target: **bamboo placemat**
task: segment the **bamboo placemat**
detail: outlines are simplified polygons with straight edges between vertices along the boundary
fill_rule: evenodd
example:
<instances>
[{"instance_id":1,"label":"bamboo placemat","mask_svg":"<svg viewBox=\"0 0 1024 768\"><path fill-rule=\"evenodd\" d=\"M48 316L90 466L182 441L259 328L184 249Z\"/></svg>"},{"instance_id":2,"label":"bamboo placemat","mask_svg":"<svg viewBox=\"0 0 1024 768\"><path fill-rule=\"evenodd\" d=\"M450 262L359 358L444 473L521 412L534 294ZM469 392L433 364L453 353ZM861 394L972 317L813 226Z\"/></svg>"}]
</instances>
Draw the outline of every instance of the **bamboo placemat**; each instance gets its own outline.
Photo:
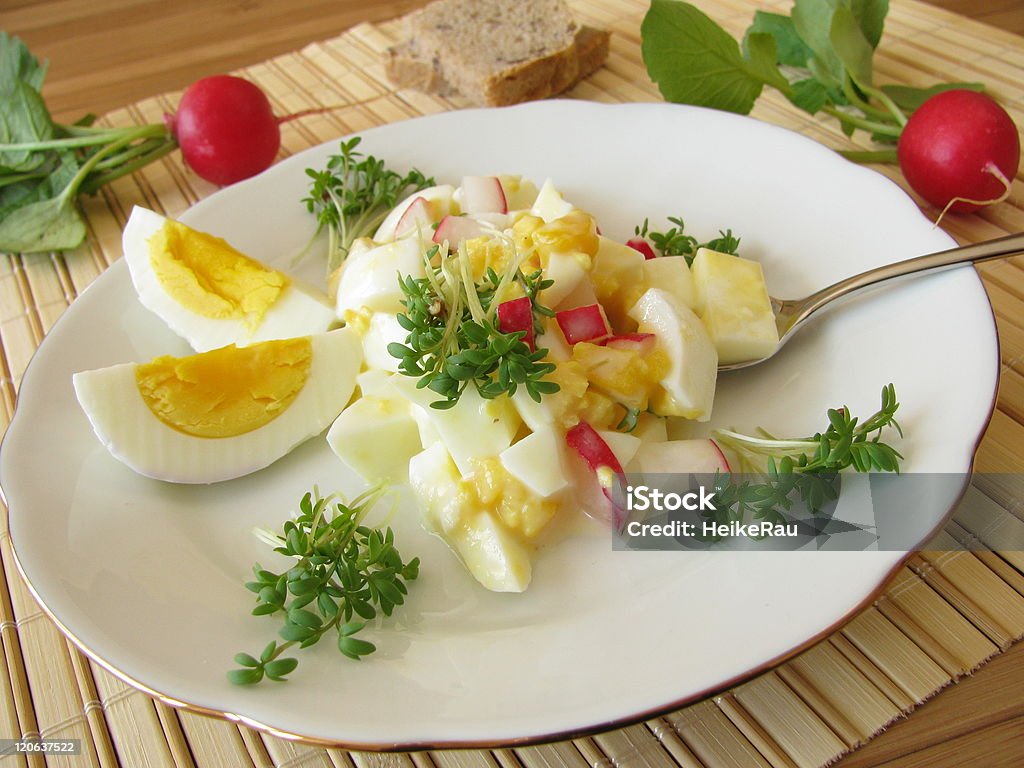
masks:
<instances>
[{"instance_id":1,"label":"bamboo placemat","mask_svg":"<svg viewBox=\"0 0 1024 768\"><path fill-rule=\"evenodd\" d=\"M897 574L877 601L837 632L784 665L727 692L651 722L574 741L510 750L371 755L310 747L172 708L137 691L84 657L41 612L17 573L5 524L0 536L0 623L6 674L0 671L0 735L82 738L82 757L47 757L46 764L83 766L388 766L394 768L597 768L641 765L691 768L824 766L865 741L888 723L1024 636L1024 552L920 552ZM176 154L110 186L85 204L89 227L88 243L68 255L0 257L0 431L10 422L19 381L34 350L70 302L120 255L120 231L133 204L139 203L175 216L215 189L185 170ZM412 92L395 92L383 76L379 54L401 34L396 22L358 26L340 37L244 70L270 94L278 115L323 107L339 107L285 124L282 154L384 123L464 106L458 102ZM943 537L1020 535L1024 528L1020 482L1024 441L1024 263L1012 259L981 269L998 321L1002 351L1002 375L998 407L978 455L977 470L994 473L971 489L972 511L960 511ZM894 0L876 69L890 81L920 84L953 79L984 81L1020 123L1024 123L1024 40L910 0ZM641 0L574 0L580 19L614 31L608 65L576 88L571 97L606 102L655 101L660 98L644 72L639 49L639 24L648 4ZM1018 183L1012 199L977 216L949 216L943 225L963 242L1024 230L1024 188ZM809 118L768 93L757 106L754 116L797 130L834 147L850 147L834 124ZM176 104L177 93L152 98L106 116L109 124L155 122ZM703 2L704 9L738 37L749 23L755 3L739 0ZM44 765L43 757L9 757L9 765ZM788 11L788 0L757 5ZM895 169L881 170L901 182Z\"/></svg>"}]
</instances>

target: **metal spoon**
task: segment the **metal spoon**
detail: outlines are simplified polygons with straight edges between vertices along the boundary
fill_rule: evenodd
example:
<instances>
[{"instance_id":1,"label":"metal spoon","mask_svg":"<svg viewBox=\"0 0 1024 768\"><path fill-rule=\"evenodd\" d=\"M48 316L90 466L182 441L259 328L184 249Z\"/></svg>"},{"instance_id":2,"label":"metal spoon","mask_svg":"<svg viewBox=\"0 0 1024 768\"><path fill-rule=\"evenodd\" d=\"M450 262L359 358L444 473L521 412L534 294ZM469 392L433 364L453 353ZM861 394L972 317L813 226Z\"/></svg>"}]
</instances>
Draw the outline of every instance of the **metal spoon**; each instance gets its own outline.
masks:
<instances>
[{"instance_id":1,"label":"metal spoon","mask_svg":"<svg viewBox=\"0 0 1024 768\"><path fill-rule=\"evenodd\" d=\"M762 358L719 365L718 371L736 370L758 364L774 356L811 316L823 307L871 288L903 278L942 271L967 263L977 263L1024 253L1024 232L913 258L876 268L847 278L800 299L781 299L770 297L780 341L772 353Z\"/></svg>"}]
</instances>

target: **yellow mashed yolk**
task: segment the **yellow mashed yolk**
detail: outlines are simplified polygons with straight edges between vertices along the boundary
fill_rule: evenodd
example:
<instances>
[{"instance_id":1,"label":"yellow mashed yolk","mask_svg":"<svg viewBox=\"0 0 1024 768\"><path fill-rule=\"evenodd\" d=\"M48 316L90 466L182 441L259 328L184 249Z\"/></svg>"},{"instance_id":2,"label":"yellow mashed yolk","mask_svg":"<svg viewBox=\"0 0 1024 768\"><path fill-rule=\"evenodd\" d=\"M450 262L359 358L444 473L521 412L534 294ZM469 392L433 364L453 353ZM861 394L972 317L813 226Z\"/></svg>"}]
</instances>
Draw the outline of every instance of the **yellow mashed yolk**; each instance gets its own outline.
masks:
<instances>
[{"instance_id":1,"label":"yellow mashed yolk","mask_svg":"<svg viewBox=\"0 0 1024 768\"><path fill-rule=\"evenodd\" d=\"M548 258L551 253L567 253L578 252L590 257L595 256L600 245L593 217L578 209L546 224L541 218L528 214L521 215L512 226L517 245L520 249L538 254L540 265L546 267Z\"/></svg>"},{"instance_id":2,"label":"yellow mashed yolk","mask_svg":"<svg viewBox=\"0 0 1024 768\"><path fill-rule=\"evenodd\" d=\"M179 358L163 356L136 367L136 382L141 396L155 416L173 429L195 437L220 438L244 434L267 424L283 412L297 397L308 378L312 359L312 343L309 337L264 342L241 348L232 345L200 354Z\"/></svg>"},{"instance_id":3,"label":"yellow mashed yolk","mask_svg":"<svg viewBox=\"0 0 1024 768\"><path fill-rule=\"evenodd\" d=\"M494 512L505 527L527 540L535 538L550 521L558 510L556 501L539 499L523 484L507 472L496 457L476 461L474 471L467 477L463 477L458 484L462 509L472 510L471 514L479 512Z\"/></svg>"},{"instance_id":4,"label":"yellow mashed yolk","mask_svg":"<svg viewBox=\"0 0 1024 768\"><path fill-rule=\"evenodd\" d=\"M584 342L573 345L573 360L582 366L589 383L628 407L646 410L650 400L660 388L659 381L664 378L670 367L670 361L664 352L656 349L644 355L632 350L620 349Z\"/></svg>"},{"instance_id":5,"label":"yellow mashed yolk","mask_svg":"<svg viewBox=\"0 0 1024 768\"><path fill-rule=\"evenodd\" d=\"M170 220L149 240L150 259L153 270L164 290L180 304L196 313L209 318L243 320L252 328L258 326L266 312L290 283L286 275L268 268L239 252L222 239L190 228L176 221Z\"/></svg>"},{"instance_id":6,"label":"yellow mashed yolk","mask_svg":"<svg viewBox=\"0 0 1024 768\"><path fill-rule=\"evenodd\" d=\"M475 282L480 282L484 277L488 269L493 269L496 274L501 275L507 270L516 253L512 244L499 237L486 236L466 240L463 244L465 252L468 257L473 278ZM511 297L502 297L506 299Z\"/></svg>"}]
</instances>

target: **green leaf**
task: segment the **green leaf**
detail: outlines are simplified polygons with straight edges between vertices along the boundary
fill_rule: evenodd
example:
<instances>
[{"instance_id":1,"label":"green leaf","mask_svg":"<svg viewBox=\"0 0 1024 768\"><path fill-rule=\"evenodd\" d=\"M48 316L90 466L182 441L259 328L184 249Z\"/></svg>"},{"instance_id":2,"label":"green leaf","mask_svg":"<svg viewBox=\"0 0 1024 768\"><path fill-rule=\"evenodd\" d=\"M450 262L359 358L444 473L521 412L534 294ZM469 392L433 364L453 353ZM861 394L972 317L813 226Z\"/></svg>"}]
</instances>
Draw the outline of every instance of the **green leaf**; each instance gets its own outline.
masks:
<instances>
[{"instance_id":1,"label":"green leaf","mask_svg":"<svg viewBox=\"0 0 1024 768\"><path fill-rule=\"evenodd\" d=\"M788 90L789 85L778 69L775 39L771 34L753 33L746 37L748 53L746 60L749 70L764 83L784 92Z\"/></svg>"},{"instance_id":2,"label":"green leaf","mask_svg":"<svg viewBox=\"0 0 1024 768\"><path fill-rule=\"evenodd\" d=\"M854 82L861 87L870 87L873 79L872 62L873 48L865 36L851 10L842 4L834 10L830 31L830 38L836 55Z\"/></svg>"},{"instance_id":3,"label":"green leaf","mask_svg":"<svg viewBox=\"0 0 1024 768\"><path fill-rule=\"evenodd\" d=\"M299 626L317 629L321 627L323 623L322 618L316 614L303 608L293 608L288 611L288 620L293 623Z\"/></svg>"},{"instance_id":4,"label":"green leaf","mask_svg":"<svg viewBox=\"0 0 1024 768\"><path fill-rule=\"evenodd\" d=\"M21 39L11 36L0 30L0 92L5 91L17 81L25 82L38 92L42 87L46 72L46 64L41 65Z\"/></svg>"},{"instance_id":5,"label":"green leaf","mask_svg":"<svg viewBox=\"0 0 1024 768\"><path fill-rule=\"evenodd\" d=\"M653 0L641 26L643 60L648 72L667 101L704 106L744 114L749 113L766 83L785 89L788 85L775 66L774 39L769 35L759 33L748 37L751 59L744 59L737 42L721 27L693 5L677 0Z\"/></svg>"},{"instance_id":6,"label":"green leaf","mask_svg":"<svg viewBox=\"0 0 1024 768\"><path fill-rule=\"evenodd\" d=\"M54 138L55 128L45 104L38 91L26 82L17 81L0 90L0 144L18 144L44 141ZM0 150L0 169L23 172L33 170L43 164L51 154L47 152L28 149L15 150Z\"/></svg>"},{"instance_id":7,"label":"green leaf","mask_svg":"<svg viewBox=\"0 0 1024 768\"><path fill-rule=\"evenodd\" d=\"M887 94L901 109L911 112L920 107L923 103L936 94L949 90L963 89L979 92L985 92L985 87L982 83L972 82L954 82L937 84L927 88L918 88L910 86L896 85L882 85L881 90Z\"/></svg>"},{"instance_id":8,"label":"green leaf","mask_svg":"<svg viewBox=\"0 0 1024 768\"><path fill-rule=\"evenodd\" d=\"M403 600L402 594L390 580L391 577L382 576L380 577L371 579L371 583L379 592L382 598L394 604L402 604Z\"/></svg>"},{"instance_id":9,"label":"green leaf","mask_svg":"<svg viewBox=\"0 0 1024 768\"><path fill-rule=\"evenodd\" d=\"M239 653L234 656L234 662L243 667L255 668L260 666L260 661L246 653Z\"/></svg>"},{"instance_id":10,"label":"green leaf","mask_svg":"<svg viewBox=\"0 0 1024 768\"><path fill-rule=\"evenodd\" d=\"M265 664L264 669L266 676L272 680L281 680L298 666L298 660L292 657L287 657L274 660Z\"/></svg>"},{"instance_id":11,"label":"green leaf","mask_svg":"<svg viewBox=\"0 0 1024 768\"><path fill-rule=\"evenodd\" d=\"M376 650L375 644L350 636L339 635L338 644L339 651L346 656L353 659L358 659L362 656L372 653Z\"/></svg>"},{"instance_id":12,"label":"green leaf","mask_svg":"<svg viewBox=\"0 0 1024 768\"><path fill-rule=\"evenodd\" d=\"M837 5L843 0L795 0L791 15L797 33L814 54L808 62L808 67L817 78L829 87L841 84L844 73L842 65L832 48L830 33L833 14Z\"/></svg>"},{"instance_id":13,"label":"green leaf","mask_svg":"<svg viewBox=\"0 0 1024 768\"><path fill-rule=\"evenodd\" d=\"M347 637L355 634L362 630L365 626L365 622L349 622L339 626L338 631L340 635Z\"/></svg>"},{"instance_id":14,"label":"green leaf","mask_svg":"<svg viewBox=\"0 0 1024 768\"><path fill-rule=\"evenodd\" d=\"M857 21L864 36L872 48L877 48L884 30L884 21L889 9L889 0L851 0L850 7Z\"/></svg>"},{"instance_id":15,"label":"green leaf","mask_svg":"<svg viewBox=\"0 0 1024 768\"><path fill-rule=\"evenodd\" d=\"M269 662L277 649L276 641L270 641L265 647L261 653L260 657L260 661L264 663Z\"/></svg>"},{"instance_id":16,"label":"green leaf","mask_svg":"<svg viewBox=\"0 0 1024 768\"><path fill-rule=\"evenodd\" d=\"M781 65L805 68L812 54L811 50L800 37L791 18L784 15L757 10L753 22L745 35L743 43L744 55L749 57L748 48L748 39L751 34L762 33L771 35L775 41L777 62Z\"/></svg>"},{"instance_id":17,"label":"green leaf","mask_svg":"<svg viewBox=\"0 0 1024 768\"><path fill-rule=\"evenodd\" d=\"M230 683L237 685L249 685L259 683L263 678L264 674L262 668L248 668L232 670L227 673L227 678Z\"/></svg>"},{"instance_id":18,"label":"green leaf","mask_svg":"<svg viewBox=\"0 0 1024 768\"><path fill-rule=\"evenodd\" d=\"M318 633L315 629L291 623L281 627L278 634L285 640L291 642L302 642L312 637Z\"/></svg>"},{"instance_id":19,"label":"green leaf","mask_svg":"<svg viewBox=\"0 0 1024 768\"><path fill-rule=\"evenodd\" d=\"M76 247L85 239L86 227L71 198L61 196L34 202L16 209L8 214L0 223L0 251L21 252L25 253L68 249Z\"/></svg>"}]
</instances>

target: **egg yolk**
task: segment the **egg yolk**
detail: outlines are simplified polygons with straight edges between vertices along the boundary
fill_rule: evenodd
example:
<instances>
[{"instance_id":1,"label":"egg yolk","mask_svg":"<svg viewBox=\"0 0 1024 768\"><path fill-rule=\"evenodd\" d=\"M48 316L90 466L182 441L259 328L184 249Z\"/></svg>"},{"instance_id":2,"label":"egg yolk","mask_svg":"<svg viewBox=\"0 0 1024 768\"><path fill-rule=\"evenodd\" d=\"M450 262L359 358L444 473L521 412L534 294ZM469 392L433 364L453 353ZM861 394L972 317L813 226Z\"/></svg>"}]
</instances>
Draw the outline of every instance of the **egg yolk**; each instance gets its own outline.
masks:
<instances>
[{"instance_id":1,"label":"egg yolk","mask_svg":"<svg viewBox=\"0 0 1024 768\"><path fill-rule=\"evenodd\" d=\"M586 342L580 342L573 346L573 359L582 366L589 382L596 387L611 395L624 405L642 410L647 409L649 399L670 368L670 361L662 350L656 350L644 355L631 350L618 349Z\"/></svg>"},{"instance_id":2,"label":"egg yolk","mask_svg":"<svg viewBox=\"0 0 1024 768\"><path fill-rule=\"evenodd\" d=\"M470 262L471 271L474 281L479 282L483 279L488 269L493 269L496 274L501 275L505 272L516 253L511 244L498 237L480 237L465 241L463 245Z\"/></svg>"},{"instance_id":3,"label":"egg yolk","mask_svg":"<svg viewBox=\"0 0 1024 768\"><path fill-rule=\"evenodd\" d=\"M290 283L286 275L267 267L237 251L223 239L192 229L176 221L169 220L149 240L150 261L155 274L165 291L180 304L196 313L209 318L243 320L251 328L258 326L266 312Z\"/></svg>"},{"instance_id":4,"label":"egg yolk","mask_svg":"<svg viewBox=\"0 0 1024 768\"><path fill-rule=\"evenodd\" d=\"M459 481L459 496L462 508L476 512L493 511L505 527L527 539L534 539L554 516L558 509L557 502L537 498L528 488L504 469L497 457L477 460L473 473Z\"/></svg>"},{"instance_id":5,"label":"egg yolk","mask_svg":"<svg viewBox=\"0 0 1024 768\"><path fill-rule=\"evenodd\" d=\"M520 217L513 225L513 232L518 246L528 251L532 248L539 255L541 264L546 266L548 256L552 253L565 253L578 252L590 257L595 256L600 244L596 230L596 224L592 216L580 210L576 209L559 218L547 223L538 217L527 214Z\"/></svg>"},{"instance_id":6,"label":"egg yolk","mask_svg":"<svg viewBox=\"0 0 1024 768\"><path fill-rule=\"evenodd\" d=\"M145 403L160 421L179 432L202 438L220 438L241 435L265 425L284 412L299 394L308 378L312 359L312 343L309 337L264 342L240 348L232 345L200 354L179 358L163 356L135 367L136 384Z\"/></svg>"}]
</instances>

